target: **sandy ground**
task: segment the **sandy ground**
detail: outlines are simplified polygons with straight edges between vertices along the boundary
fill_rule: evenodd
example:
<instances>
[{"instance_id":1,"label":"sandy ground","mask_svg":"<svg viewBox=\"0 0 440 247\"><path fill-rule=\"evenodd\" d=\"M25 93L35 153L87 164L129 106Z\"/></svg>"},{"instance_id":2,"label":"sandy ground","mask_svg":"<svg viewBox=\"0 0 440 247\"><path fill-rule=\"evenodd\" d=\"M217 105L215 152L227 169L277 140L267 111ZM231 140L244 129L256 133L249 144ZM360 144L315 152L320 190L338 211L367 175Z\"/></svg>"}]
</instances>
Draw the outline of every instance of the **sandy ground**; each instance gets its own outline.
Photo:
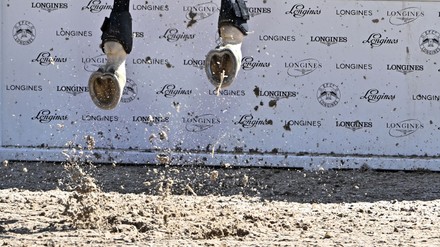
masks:
<instances>
[{"instance_id":1,"label":"sandy ground","mask_svg":"<svg viewBox=\"0 0 440 247\"><path fill-rule=\"evenodd\" d=\"M27 163L10 161L0 165L0 246L440 246L440 173L422 171L414 172L391 172L364 170L332 171L309 171L278 169L201 167L187 166L183 167L111 165L96 166L53 163Z\"/></svg>"}]
</instances>

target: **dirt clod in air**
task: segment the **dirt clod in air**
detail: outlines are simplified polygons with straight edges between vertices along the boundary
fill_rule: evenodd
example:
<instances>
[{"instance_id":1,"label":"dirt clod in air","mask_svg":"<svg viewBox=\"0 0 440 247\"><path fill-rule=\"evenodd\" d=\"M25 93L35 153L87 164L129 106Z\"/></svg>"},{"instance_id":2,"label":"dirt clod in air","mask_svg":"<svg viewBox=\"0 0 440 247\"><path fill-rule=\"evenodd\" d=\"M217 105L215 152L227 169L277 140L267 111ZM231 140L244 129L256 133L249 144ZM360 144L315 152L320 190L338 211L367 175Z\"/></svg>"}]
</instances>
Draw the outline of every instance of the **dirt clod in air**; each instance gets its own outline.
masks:
<instances>
[{"instance_id":1,"label":"dirt clod in air","mask_svg":"<svg viewBox=\"0 0 440 247\"><path fill-rule=\"evenodd\" d=\"M167 154L164 154L160 153L162 154L157 154L156 157L157 162L160 164L169 164L171 159L170 158Z\"/></svg>"},{"instance_id":2,"label":"dirt clod in air","mask_svg":"<svg viewBox=\"0 0 440 247\"><path fill-rule=\"evenodd\" d=\"M249 178L245 173L242 178L242 184L245 188L248 184L249 182Z\"/></svg>"},{"instance_id":3,"label":"dirt clod in air","mask_svg":"<svg viewBox=\"0 0 440 247\"><path fill-rule=\"evenodd\" d=\"M214 182L218 179L219 174L218 171L212 171L210 175L210 179L213 183Z\"/></svg>"},{"instance_id":4,"label":"dirt clod in air","mask_svg":"<svg viewBox=\"0 0 440 247\"><path fill-rule=\"evenodd\" d=\"M188 15L190 18L190 20L187 25L187 28L191 27L198 21L194 18L198 15L192 11L190 11Z\"/></svg>"},{"instance_id":5,"label":"dirt clod in air","mask_svg":"<svg viewBox=\"0 0 440 247\"><path fill-rule=\"evenodd\" d=\"M165 131L161 131L160 130L159 135L160 140L165 141L163 140L168 140L168 135Z\"/></svg>"},{"instance_id":6,"label":"dirt clod in air","mask_svg":"<svg viewBox=\"0 0 440 247\"><path fill-rule=\"evenodd\" d=\"M95 148L95 144L96 144L95 140L93 136L88 135L85 137L86 141L87 149L90 151L94 149Z\"/></svg>"}]
</instances>

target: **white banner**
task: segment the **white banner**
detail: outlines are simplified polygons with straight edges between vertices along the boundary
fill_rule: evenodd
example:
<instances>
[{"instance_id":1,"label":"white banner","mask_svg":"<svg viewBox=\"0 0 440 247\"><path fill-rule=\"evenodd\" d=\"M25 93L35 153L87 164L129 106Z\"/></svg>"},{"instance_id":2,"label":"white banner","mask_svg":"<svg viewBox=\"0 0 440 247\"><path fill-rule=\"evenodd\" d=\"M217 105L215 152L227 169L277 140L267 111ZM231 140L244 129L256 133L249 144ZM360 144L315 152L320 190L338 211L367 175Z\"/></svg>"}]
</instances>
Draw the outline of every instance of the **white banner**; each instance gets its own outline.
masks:
<instances>
[{"instance_id":1,"label":"white banner","mask_svg":"<svg viewBox=\"0 0 440 247\"><path fill-rule=\"evenodd\" d=\"M299 167L352 168L366 164L374 168L395 169L425 168L438 171L440 123L440 91L438 86L440 39L440 5L436 2L377 1L247 1L252 17L249 23L251 32L244 41L242 67L234 84L216 96L204 72L205 54L218 43L217 24L220 1L131 1L130 9L133 19L134 48L127 60L127 84L121 104L115 110L103 111L94 106L88 94L87 82L90 74L107 60L99 47L102 21L111 11L112 0L50 1L13 0L1 2L1 110L0 158L26 160L64 160L61 150L70 142L84 145L84 136L92 136L96 142L93 159L99 162L154 163L158 153L169 158L173 164L193 163Z\"/></svg>"}]
</instances>

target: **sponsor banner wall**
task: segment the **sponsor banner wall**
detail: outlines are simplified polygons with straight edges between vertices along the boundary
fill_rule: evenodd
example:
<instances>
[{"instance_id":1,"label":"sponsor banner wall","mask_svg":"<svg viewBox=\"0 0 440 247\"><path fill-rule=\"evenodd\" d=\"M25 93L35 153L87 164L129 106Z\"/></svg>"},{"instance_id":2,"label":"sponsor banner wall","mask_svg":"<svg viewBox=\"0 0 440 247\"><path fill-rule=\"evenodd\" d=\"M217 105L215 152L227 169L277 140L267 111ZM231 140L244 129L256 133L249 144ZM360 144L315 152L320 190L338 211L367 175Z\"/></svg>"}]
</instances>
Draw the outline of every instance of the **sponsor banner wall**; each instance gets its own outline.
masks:
<instances>
[{"instance_id":1,"label":"sponsor banner wall","mask_svg":"<svg viewBox=\"0 0 440 247\"><path fill-rule=\"evenodd\" d=\"M241 70L234 84L217 95L204 74L205 54L218 44L217 21L221 1L149 1L131 0L130 11L133 18L134 49L127 59L127 83L121 103L115 110L105 111L95 107L89 97L87 84L90 74L106 62L106 58L99 47L102 21L111 11L112 0L46 1L13 0L1 2L1 33L0 158L27 160L63 160L62 150L70 143L85 145L84 136L92 136L95 141L94 160L104 162L153 163L164 158L175 164L191 162L210 164L232 163L242 165L318 167L357 167L365 163L373 167L389 169L404 169L423 168L438 170L440 123L440 92L438 78L440 74L440 5L436 2L374 1L248 1L252 18L249 22L251 33L245 38ZM394 161L404 159L407 166L395 165Z\"/></svg>"}]
</instances>

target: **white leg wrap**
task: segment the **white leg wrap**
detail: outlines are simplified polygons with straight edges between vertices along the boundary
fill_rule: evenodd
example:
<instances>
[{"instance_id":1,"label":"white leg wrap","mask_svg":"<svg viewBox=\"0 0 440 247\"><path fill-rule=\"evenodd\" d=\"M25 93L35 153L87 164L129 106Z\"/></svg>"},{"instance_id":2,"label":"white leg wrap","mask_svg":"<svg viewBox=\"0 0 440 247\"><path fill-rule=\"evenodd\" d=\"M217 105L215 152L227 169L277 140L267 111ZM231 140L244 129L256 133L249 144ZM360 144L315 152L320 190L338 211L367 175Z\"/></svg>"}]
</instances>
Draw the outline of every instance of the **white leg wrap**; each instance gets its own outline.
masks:
<instances>
[{"instance_id":1,"label":"white leg wrap","mask_svg":"<svg viewBox=\"0 0 440 247\"><path fill-rule=\"evenodd\" d=\"M240 44L242 43L244 39L244 35L243 34L240 30L235 27L231 25L225 25L221 27L220 28L220 32L223 44Z\"/></svg>"}]
</instances>

